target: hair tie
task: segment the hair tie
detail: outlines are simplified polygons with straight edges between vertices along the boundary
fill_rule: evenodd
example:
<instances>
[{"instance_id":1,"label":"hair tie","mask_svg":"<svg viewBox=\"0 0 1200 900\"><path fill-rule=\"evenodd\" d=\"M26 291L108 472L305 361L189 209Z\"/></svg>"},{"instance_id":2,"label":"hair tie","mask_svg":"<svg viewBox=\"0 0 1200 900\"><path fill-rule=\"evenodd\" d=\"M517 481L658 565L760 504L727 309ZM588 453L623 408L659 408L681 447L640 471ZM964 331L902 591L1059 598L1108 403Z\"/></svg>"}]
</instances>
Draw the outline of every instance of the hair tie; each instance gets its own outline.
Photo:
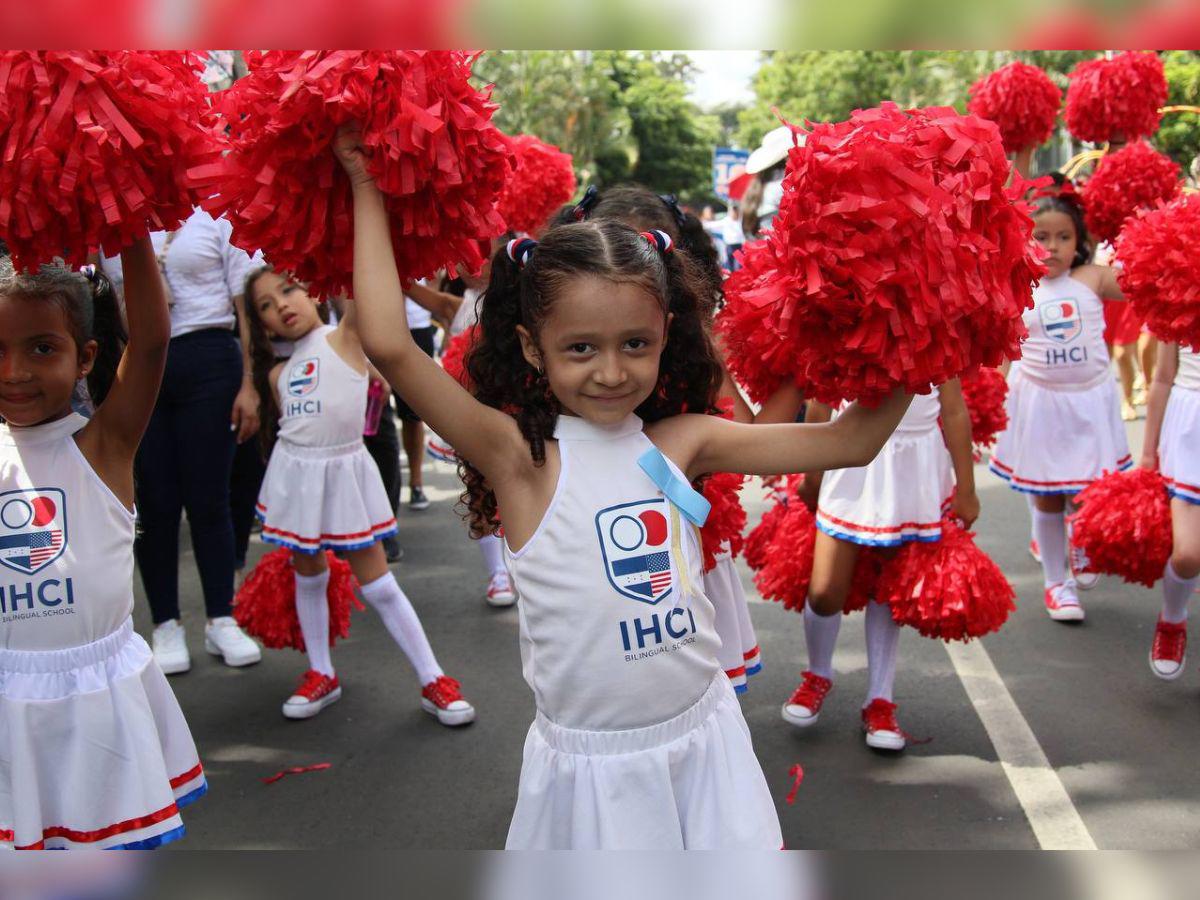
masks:
<instances>
[{"instance_id":1,"label":"hair tie","mask_svg":"<svg viewBox=\"0 0 1200 900\"><path fill-rule=\"evenodd\" d=\"M586 190L583 196L573 209L573 216L576 221L582 221L586 219L599 199L599 191L595 185L591 185Z\"/></svg>"},{"instance_id":2,"label":"hair tie","mask_svg":"<svg viewBox=\"0 0 1200 900\"><path fill-rule=\"evenodd\" d=\"M659 194L659 199L667 206L673 217L677 226L681 228L686 224L686 214L682 211L674 194Z\"/></svg>"},{"instance_id":3,"label":"hair tie","mask_svg":"<svg viewBox=\"0 0 1200 900\"><path fill-rule=\"evenodd\" d=\"M527 263L531 255L538 245L537 241L527 237L525 238L517 238L509 241L506 246L506 252L508 256L519 268L523 268Z\"/></svg>"},{"instance_id":4,"label":"hair tie","mask_svg":"<svg viewBox=\"0 0 1200 900\"><path fill-rule=\"evenodd\" d=\"M659 253L665 255L672 251L673 243L671 237L665 232L657 229L649 231L640 232L640 236L647 240Z\"/></svg>"}]
</instances>

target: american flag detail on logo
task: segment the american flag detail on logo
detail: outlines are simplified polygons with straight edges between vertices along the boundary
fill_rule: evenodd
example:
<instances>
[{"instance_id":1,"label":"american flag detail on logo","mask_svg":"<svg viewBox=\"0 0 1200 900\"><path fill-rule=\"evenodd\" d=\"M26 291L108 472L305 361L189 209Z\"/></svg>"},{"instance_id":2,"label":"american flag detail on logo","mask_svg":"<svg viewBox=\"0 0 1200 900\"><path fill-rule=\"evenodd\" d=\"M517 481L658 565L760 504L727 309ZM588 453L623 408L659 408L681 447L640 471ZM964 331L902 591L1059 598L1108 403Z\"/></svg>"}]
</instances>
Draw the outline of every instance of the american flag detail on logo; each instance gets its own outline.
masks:
<instances>
[{"instance_id":1,"label":"american flag detail on logo","mask_svg":"<svg viewBox=\"0 0 1200 900\"><path fill-rule=\"evenodd\" d=\"M61 549L63 545L63 530L51 530L28 535L30 564L32 568L37 568L55 556Z\"/></svg>"}]
</instances>

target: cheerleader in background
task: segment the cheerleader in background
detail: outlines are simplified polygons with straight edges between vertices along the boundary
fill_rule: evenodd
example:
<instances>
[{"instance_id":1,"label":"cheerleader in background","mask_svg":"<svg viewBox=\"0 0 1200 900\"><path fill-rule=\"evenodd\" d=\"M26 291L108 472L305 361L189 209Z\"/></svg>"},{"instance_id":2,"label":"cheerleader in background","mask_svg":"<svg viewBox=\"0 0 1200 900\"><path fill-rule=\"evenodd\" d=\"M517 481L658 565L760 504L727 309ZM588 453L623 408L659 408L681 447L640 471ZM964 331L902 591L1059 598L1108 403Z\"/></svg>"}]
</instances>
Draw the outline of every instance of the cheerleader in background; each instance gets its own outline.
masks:
<instances>
[{"instance_id":1,"label":"cheerleader in background","mask_svg":"<svg viewBox=\"0 0 1200 900\"><path fill-rule=\"evenodd\" d=\"M1163 574L1163 606L1158 618L1150 654L1150 666L1155 675L1164 680L1174 680L1182 675L1185 664L1187 608L1189 599L1200 581L1200 352L1173 344L1160 342L1158 346L1158 364L1149 394L1145 435L1141 466L1150 469L1160 468L1170 491L1173 538L1172 554Z\"/></svg>"},{"instance_id":2,"label":"cheerleader in background","mask_svg":"<svg viewBox=\"0 0 1200 900\"><path fill-rule=\"evenodd\" d=\"M1044 574L1046 611L1054 621L1077 622L1085 618L1076 589L1096 582L1081 553L1072 550L1071 571L1067 566L1066 506L1072 497L1106 471L1129 468L1132 464L1103 336L1104 325L1103 302L1125 300L1111 268L1089 264L1091 247L1078 200L1069 182L1061 182L1056 191L1039 198L1034 217L1034 237L1047 250L1047 273L1034 290L1034 307L1023 314L1029 337L1022 345L1022 359L1009 371L1008 426L1000 435L990 462L991 471L1008 482L1013 489L1032 496L1033 536Z\"/></svg>"}]
</instances>

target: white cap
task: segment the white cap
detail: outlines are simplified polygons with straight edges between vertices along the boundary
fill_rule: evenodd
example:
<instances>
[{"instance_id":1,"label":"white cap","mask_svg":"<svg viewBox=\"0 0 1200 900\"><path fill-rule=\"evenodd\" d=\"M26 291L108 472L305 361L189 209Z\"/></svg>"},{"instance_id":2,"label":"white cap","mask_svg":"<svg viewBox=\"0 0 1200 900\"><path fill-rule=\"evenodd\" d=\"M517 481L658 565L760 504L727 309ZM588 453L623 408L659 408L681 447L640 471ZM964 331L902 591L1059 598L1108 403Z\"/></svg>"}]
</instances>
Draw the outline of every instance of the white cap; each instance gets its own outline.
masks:
<instances>
[{"instance_id":1,"label":"white cap","mask_svg":"<svg viewBox=\"0 0 1200 900\"><path fill-rule=\"evenodd\" d=\"M789 150L794 146L803 146L805 137L802 132L793 136L792 127L783 125L766 134L758 148L752 152L747 161L745 171L750 174L758 174L786 158Z\"/></svg>"}]
</instances>

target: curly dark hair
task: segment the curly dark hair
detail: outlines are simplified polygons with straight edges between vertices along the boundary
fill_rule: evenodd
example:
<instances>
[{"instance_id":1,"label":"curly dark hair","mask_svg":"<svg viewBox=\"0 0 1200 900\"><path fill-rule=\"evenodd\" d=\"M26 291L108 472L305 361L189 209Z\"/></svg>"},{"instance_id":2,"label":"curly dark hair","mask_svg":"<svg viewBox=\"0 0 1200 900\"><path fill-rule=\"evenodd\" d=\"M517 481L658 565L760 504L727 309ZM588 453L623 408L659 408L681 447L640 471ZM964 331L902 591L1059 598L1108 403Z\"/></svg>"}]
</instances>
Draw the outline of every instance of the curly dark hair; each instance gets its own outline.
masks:
<instances>
[{"instance_id":1,"label":"curly dark hair","mask_svg":"<svg viewBox=\"0 0 1200 900\"><path fill-rule=\"evenodd\" d=\"M556 214L551 224L564 224L581 220L592 220L611 219L625 223L638 231L661 230L670 235L677 246L689 254L698 267L705 286L701 296L705 318L710 321L723 296L723 277L716 246L698 218L682 210L670 195L657 195L642 185L629 183L588 194L586 203L566 206Z\"/></svg>"},{"instance_id":2,"label":"curly dark hair","mask_svg":"<svg viewBox=\"0 0 1200 900\"><path fill-rule=\"evenodd\" d=\"M660 358L657 386L635 411L643 421L652 422L683 413L713 413L721 381L721 366L707 329L702 297L708 287L688 253L660 253L632 227L610 219L556 225L546 232L524 268L518 268L502 247L493 258L489 285L480 300L479 340L466 352L464 363L478 401L512 415L528 443L535 466L545 463L545 440L551 437L561 406L551 392L548 381L525 361L516 328L522 324L536 341L558 295L570 289L573 280L581 276L597 276L614 282L637 284L659 299L664 314L672 314L666 345ZM460 457L459 470L466 488L461 498L473 537L497 533L500 523L495 495L478 469Z\"/></svg>"},{"instance_id":3,"label":"curly dark hair","mask_svg":"<svg viewBox=\"0 0 1200 900\"><path fill-rule=\"evenodd\" d=\"M1070 181L1062 173L1052 172L1048 174L1053 183L1049 193L1044 194L1036 199L1033 213L1034 217L1043 212L1052 211L1064 213L1072 220L1076 231L1077 245L1075 255L1071 264L1072 269L1089 263L1093 256L1094 248L1086 226L1082 203L1077 194L1059 192Z\"/></svg>"}]
</instances>

